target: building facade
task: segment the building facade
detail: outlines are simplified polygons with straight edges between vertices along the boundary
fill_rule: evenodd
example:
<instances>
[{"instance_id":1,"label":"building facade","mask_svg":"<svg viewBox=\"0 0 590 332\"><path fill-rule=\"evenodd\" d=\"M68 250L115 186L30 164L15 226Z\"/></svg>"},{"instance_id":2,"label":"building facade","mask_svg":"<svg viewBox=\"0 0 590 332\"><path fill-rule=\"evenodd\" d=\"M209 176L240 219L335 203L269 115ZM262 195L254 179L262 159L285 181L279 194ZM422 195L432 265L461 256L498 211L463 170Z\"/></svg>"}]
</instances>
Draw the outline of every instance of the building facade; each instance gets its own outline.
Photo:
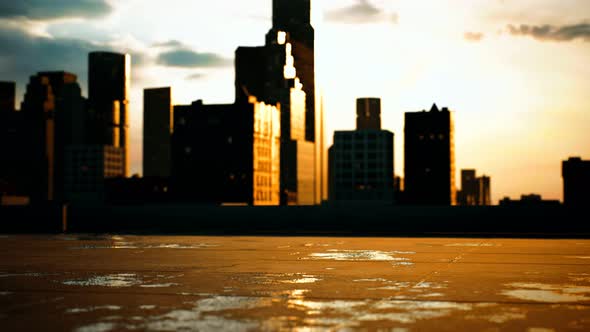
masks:
<instances>
[{"instance_id":1,"label":"building facade","mask_svg":"<svg viewBox=\"0 0 590 332\"><path fill-rule=\"evenodd\" d=\"M453 113L446 108L439 110L437 106L433 105L430 111L405 113L405 124L404 157L405 186L404 197L407 203L419 205L456 205L455 172L454 129Z\"/></svg>"},{"instance_id":2,"label":"building facade","mask_svg":"<svg viewBox=\"0 0 590 332\"><path fill-rule=\"evenodd\" d=\"M178 200L216 204L275 205L280 204L280 112L278 108L259 101L253 97L246 103L240 103L220 105L204 105L201 100L189 105L174 106L174 130L172 138L172 178L171 189Z\"/></svg>"},{"instance_id":3,"label":"building facade","mask_svg":"<svg viewBox=\"0 0 590 332\"><path fill-rule=\"evenodd\" d=\"M129 172L129 136L128 132L129 126L129 98L131 57L127 54L123 54L107 52L91 52L89 55L88 72L89 125L89 129L92 144L113 146L122 148L124 152L123 172L127 178Z\"/></svg>"},{"instance_id":4,"label":"building facade","mask_svg":"<svg viewBox=\"0 0 590 332\"><path fill-rule=\"evenodd\" d=\"M357 103L357 120L359 114L364 118L370 118L369 122L364 120L357 121L357 129L353 131L336 131L334 135L334 143L329 152L330 196L330 201L377 201L393 203L394 197L394 135L391 131L381 130L380 123L380 106L378 113L375 105L380 105L380 101L373 100L369 101L359 99ZM373 106L372 111L368 111L371 116L365 117L367 110L365 101Z\"/></svg>"},{"instance_id":5,"label":"building facade","mask_svg":"<svg viewBox=\"0 0 590 332\"><path fill-rule=\"evenodd\" d=\"M572 157L567 160L562 162L562 170L564 199L564 204L567 206L581 207L590 204L590 191L587 189L590 188L590 160L583 160L579 157Z\"/></svg>"},{"instance_id":6,"label":"building facade","mask_svg":"<svg viewBox=\"0 0 590 332\"><path fill-rule=\"evenodd\" d=\"M457 204L464 206L486 206L491 205L491 181L489 176L485 176L478 177L476 174L476 170L470 169L465 169L461 171L461 190L457 192Z\"/></svg>"},{"instance_id":7,"label":"building facade","mask_svg":"<svg viewBox=\"0 0 590 332\"><path fill-rule=\"evenodd\" d=\"M82 96L80 87L74 74L60 71L54 72L41 72L31 77L21 106L25 136L22 143L27 154L27 165L23 165L23 173L28 174L31 178L26 186L33 202L43 201L64 200L64 169L65 149L68 145L84 143L85 137L85 100Z\"/></svg>"},{"instance_id":8,"label":"building facade","mask_svg":"<svg viewBox=\"0 0 590 332\"><path fill-rule=\"evenodd\" d=\"M357 113L356 124L357 130L362 130L366 129L379 130L381 129L381 99L377 98L358 98L357 101Z\"/></svg>"},{"instance_id":9,"label":"building facade","mask_svg":"<svg viewBox=\"0 0 590 332\"><path fill-rule=\"evenodd\" d=\"M144 109L143 128L143 173L144 177L169 177L171 173L171 137L173 126L173 116L171 87L146 89L145 88L143 105Z\"/></svg>"},{"instance_id":10,"label":"building facade","mask_svg":"<svg viewBox=\"0 0 590 332\"><path fill-rule=\"evenodd\" d=\"M84 144L82 145L68 145L65 151L65 200L69 202L87 204L99 204L104 202L106 197L107 188L106 184L108 179L123 177L124 150L122 148L108 145L94 145Z\"/></svg>"}]
</instances>

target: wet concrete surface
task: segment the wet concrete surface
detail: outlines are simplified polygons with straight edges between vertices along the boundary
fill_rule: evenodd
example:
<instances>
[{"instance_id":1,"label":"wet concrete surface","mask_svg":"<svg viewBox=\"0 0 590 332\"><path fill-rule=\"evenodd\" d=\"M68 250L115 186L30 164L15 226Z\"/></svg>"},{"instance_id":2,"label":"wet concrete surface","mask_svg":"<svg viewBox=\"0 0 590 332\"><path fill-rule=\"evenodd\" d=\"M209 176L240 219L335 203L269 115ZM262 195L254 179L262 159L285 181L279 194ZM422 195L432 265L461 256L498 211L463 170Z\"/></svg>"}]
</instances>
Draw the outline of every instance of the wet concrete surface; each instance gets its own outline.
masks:
<instances>
[{"instance_id":1,"label":"wet concrete surface","mask_svg":"<svg viewBox=\"0 0 590 332\"><path fill-rule=\"evenodd\" d=\"M474 239L464 238L371 238L293 237L245 237L78 235L49 236L0 235L0 325L3 331L38 330L90 332L147 330L156 331L260 331L328 331L351 330L415 331L426 330L544 331L590 330L590 240Z\"/></svg>"}]
</instances>

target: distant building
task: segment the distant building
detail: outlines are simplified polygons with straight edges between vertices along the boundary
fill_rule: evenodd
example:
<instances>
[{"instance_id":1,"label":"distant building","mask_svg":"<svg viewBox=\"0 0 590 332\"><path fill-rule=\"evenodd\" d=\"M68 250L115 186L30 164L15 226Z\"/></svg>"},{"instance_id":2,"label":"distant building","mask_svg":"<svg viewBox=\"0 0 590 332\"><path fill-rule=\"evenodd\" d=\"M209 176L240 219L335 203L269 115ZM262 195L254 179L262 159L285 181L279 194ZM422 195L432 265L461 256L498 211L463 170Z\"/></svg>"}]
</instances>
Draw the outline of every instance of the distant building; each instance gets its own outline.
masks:
<instances>
[{"instance_id":1,"label":"distant building","mask_svg":"<svg viewBox=\"0 0 590 332\"><path fill-rule=\"evenodd\" d=\"M579 157L572 157L562 163L562 175L564 183L564 204L567 206L588 206L590 203L590 160L583 160Z\"/></svg>"},{"instance_id":2,"label":"distant building","mask_svg":"<svg viewBox=\"0 0 590 332\"><path fill-rule=\"evenodd\" d=\"M414 112L405 114L405 144L404 148L405 156L404 170L405 174L405 188L404 195L407 203L422 205L452 205L456 204L454 134L453 113L446 108L439 110L437 106L433 105L430 111Z\"/></svg>"},{"instance_id":3,"label":"distant building","mask_svg":"<svg viewBox=\"0 0 590 332\"><path fill-rule=\"evenodd\" d=\"M508 197L503 198L499 203L500 206L559 206L562 204L557 200L544 200L541 195L535 194L530 194L526 195L522 195L520 200L513 200Z\"/></svg>"},{"instance_id":4,"label":"distant building","mask_svg":"<svg viewBox=\"0 0 590 332\"><path fill-rule=\"evenodd\" d=\"M327 164L325 140L324 111L321 90L317 89L315 65L315 32L311 22L311 0L273 0L273 9L272 28L267 35L267 44L282 34L278 32L285 32L288 36L288 40L292 46L292 52L294 65L297 70L297 75L300 79L306 96L305 127L305 135L306 141L315 143L314 170L314 195L315 204L319 204L327 198L327 179L326 172Z\"/></svg>"},{"instance_id":5,"label":"distant building","mask_svg":"<svg viewBox=\"0 0 590 332\"><path fill-rule=\"evenodd\" d=\"M366 122L362 121L355 131L336 131L334 135L334 145L329 149L330 201L379 201L393 203L394 193L394 134L379 127L371 126L367 129ZM357 110L357 114L364 112L364 104L356 103L361 109ZM380 120L373 119L373 123L380 123Z\"/></svg>"},{"instance_id":6,"label":"distant building","mask_svg":"<svg viewBox=\"0 0 590 332\"><path fill-rule=\"evenodd\" d=\"M28 139L29 135L25 126L24 112L17 112L14 108L14 82L0 82L0 172L0 195L2 199L2 205L12 205L15 201L29 201L28 197L31 195L31 173L34 169L30 156L30 152L24 142Z\"/></svg>"},{"instance_id":7,"label":"distant building","mask_svg":"<svg viewBox=\"0 0 590 332\"><path fill-rule=\"evenodd\" d=\"M157 177L142 177L135 176L128 178L118 177L105 179L105 200L108 205L140 205L159 203L167 203L171 202L171 194L169 188L169 178Z\"/></svg>"},{"instance_id":8,"label":"distant building","mask_svg":"<svg viewBox=\"0 0 590 332\"><path fill-rule=\"evenodd\" d=\"M461 171L461 191L457 191L457 204L464 206L486 206L491 205L491 198L490 177L486 176L478 177L476 175L476 170L470 169L465 169Z\"/></svg>"},{"instance_id":9,"label":"distant building","mask_svg":"<svg viewBox=\"0 0 590 332\"><path fill-rule=\"evenodd\" d=\"M236 104L244 104L253 96L267 104L276 105L280 108L281 122L281 174L280 178L281 198L281 205L313 205L316 200L315 184L316 154L314 143L306 140L306 96L297 74L292 53L292 47L287 33L279 31L271 39L268 34L266 46L257 47L239 47L236 51L235 62L236 78L235 82L236 92Z\"/></svg>"},{"instance_id":10,"label":"distant building","mask_svg":"<svg viewBox=\"0 0 590 332\"><path fill-rule=\"evenodd\" d=\"M123 148L105 145L70 145L66 148L65 155L65 200L69 202L92 204L97 204L104 203L106 196L106 180L112 178L123 177L124 152Z\"/></svg>"},{"instance_id":11,"label":"distant building","mask_svg":"<svg viewBox=\"0 0 590 332\"><path fill-rule=\"evenodd\" d=\"M305 119L306 141L315 142L317 133L316 128L316 99L315 68L315 31L311 24L311 0L273 0L273 11L272 28L267 35L267 45L269 40L276 39L280 32L286 32L293 47L293 52L294 62L306 96L306 108Z\"/></svg>"},{"instance_id":12,"label":"distant building","mask_svg":"<svg viewBox=\"0 0 590 332\"><path fill-rule=\"evenodd\" d=\"M143 173L144 177L169 177L171 174L171 137L173 126L173 111L172 106L171 87L146 89L145 88L143 102L144 111L143 124Z\"/></svg>"},{"instance_id":13,"label":"distant building","mask_svg":"<svg viewBox=\"0 0 590 332\"><path fill-rule=\"evenodd\" d=\"M356 123L357 130L366 130L364 129L381 130L381 100L378 98L358 98L357 101L357 116Z\"/></svg>"},{"instance_id":14,"label":"distant building","mask_svg":"<svg viewBox=\"0 0 590 332\"><path fill-rule=\"evenodd\" d=\"M123 174L128 177L129 171L129 136L128 132L129 124L129 100L131 55L107 52L90 52L89 57L88 70L89 116L91 124L88 128L91 144L121 147L124 152Z\"/></svg>"},{"instance_id":15,"label":"distant building","mask_svg":"<svg viewBox=\"0 0 590 332\"><path fill-rule=\"evenodd\" d=\"M23 185L30 194L32 202L62 200L64 191L64 163L66 146L74 144L81 144L85 139L85 100L82 96L80 87L74 74L60 71L54 72L41 72L31 77L21 106L24 138L21 143L23 149L27 152L25 161L20 172L29 176L28 184Z\"/></svg>"},{"instance_id":16,"label":"distant building","mask_svg":"<svg viewBox=\"0 0 590 332\"><path fill-rule=\"evenodd\" d=\"M15 82L8 82L0 81L0 113L6 112L10 112L15 111L15 99L16 91L15 93L16 86Z\"/></svg>"},{"instance_id":17,"label":"distant building","mask_svg":"<svg viewBox=\"0 0 590 332\"><path fill-rule=\"evenodd\" d=\"M178 200L219 204L276 205L280 204L280 111L276 107L258 101L253 96L248 103L241 103L221 105L204 105L200 100L190 105L182 105L174 107L174 130L172 138L172 178L171 189Z\"/></svg>"}]
</instances>

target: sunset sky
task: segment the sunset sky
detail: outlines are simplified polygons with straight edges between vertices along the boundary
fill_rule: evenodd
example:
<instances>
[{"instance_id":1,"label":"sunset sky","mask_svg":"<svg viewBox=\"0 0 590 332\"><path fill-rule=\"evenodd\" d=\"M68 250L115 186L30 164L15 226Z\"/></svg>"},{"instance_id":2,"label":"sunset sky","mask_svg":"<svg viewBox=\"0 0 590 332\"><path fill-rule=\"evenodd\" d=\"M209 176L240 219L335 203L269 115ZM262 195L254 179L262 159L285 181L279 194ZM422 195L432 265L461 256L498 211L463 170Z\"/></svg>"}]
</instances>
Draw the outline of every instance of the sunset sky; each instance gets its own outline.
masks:
<instances>
[{"instance_id":1,"label":"sunset sky","mask_svg":"<svg viewBox=\"0 0 590 332\"><path fill-rule=\"evenodd\" d=\"M333 130L353 129L355 122L355 98L360 97L382 97L383 127L395 133L396 174L403 175L403 112L427 109L434 103L455 110L457 181L460 168L473 168L492 177L492 194L495 203L504 196L517 197L524 193L540 193L546 198L562 199L561 161L571 155L590 159L590 0L314 0L313 23L316 29L316 68L319 86L324 90L328 139L331 145ZM17 80L18 101L22 99L28 77L38 71L65 70L77 74L85 95L87 90L87 53L96 49L132 53L131 128L132 173L141 173L142 90L149 87L172 86L176 104L202 99L207 103L233 102L233 54L236 47L263 45L266 32L271 28L271 0L165 0L78 0L23 0L0 2L0 80Z\"/></svg>"}]
</instances>

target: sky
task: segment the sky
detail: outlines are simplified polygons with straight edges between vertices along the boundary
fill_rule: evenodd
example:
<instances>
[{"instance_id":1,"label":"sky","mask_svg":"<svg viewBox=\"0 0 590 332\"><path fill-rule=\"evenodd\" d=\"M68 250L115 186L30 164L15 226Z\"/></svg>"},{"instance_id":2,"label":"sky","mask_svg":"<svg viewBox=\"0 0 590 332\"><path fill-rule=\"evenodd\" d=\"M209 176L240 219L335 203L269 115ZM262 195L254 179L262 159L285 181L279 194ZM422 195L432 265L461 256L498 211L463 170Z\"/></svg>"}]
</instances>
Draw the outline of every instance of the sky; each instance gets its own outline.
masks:
<instances>
[{"instance_id":1,"label":"sky","mask_svg":"<svg viewBox=\"0 0 590 332\"><path fill-rule=\"evenodd\" d=\"M537 193L548 199L562 199L561 161L571 156L590 157L590 0L312 0L312 18L316 33L316 76L325 102L327 142L331 144L333 131L355 129L355 99L359 97L378 97L382 99L382 126L395 133L395 172L403 177L403 113L429 109L433 103L454 110L457 180L460 184L460 169L471 168L492 177L492 195L494 202L506 196L517 198L522 194ZM17 81L17 100L21 100L29 77L38 71L63 70L77 73L84 95L87 91L87 53L96 50L126 52L132 54L131 119L131 173L141 173L143 88L172 86L175 105L202 99L207 103L232 103L234 96L233 56L237 46L261 46L271 25L272 0L162 0L22 0L0 2L0 80Z\"/></svg>"}]
</instances>

